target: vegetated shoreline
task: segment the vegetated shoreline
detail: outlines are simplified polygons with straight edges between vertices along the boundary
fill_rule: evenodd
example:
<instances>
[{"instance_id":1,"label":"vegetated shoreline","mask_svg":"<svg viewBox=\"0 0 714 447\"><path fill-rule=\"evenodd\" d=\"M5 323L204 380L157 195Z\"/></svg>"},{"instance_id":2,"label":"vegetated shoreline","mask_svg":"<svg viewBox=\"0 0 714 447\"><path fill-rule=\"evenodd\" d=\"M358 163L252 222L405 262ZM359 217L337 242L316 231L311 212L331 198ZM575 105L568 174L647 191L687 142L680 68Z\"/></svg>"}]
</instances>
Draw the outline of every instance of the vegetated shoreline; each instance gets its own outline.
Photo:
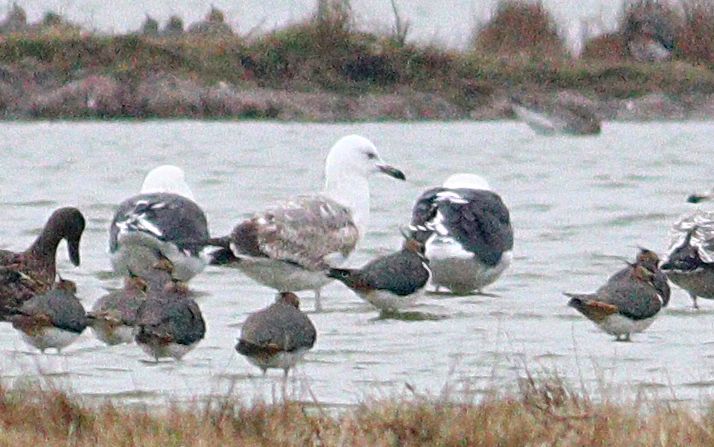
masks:
<instances>
[{"instance_id":1,"label":"vegetated shoreline","mask_svg":"<svg viewBox=\"0 0 714 447\"><path fill-rule=\"evenodd\" d=\"M346 60L341 55L333 61L314 61L320 56L304 49L290 49L296 36L285 37L278 33L249 44L237 37L187 37L176 40L135 36L98 37L12 36L0 41L0 120L51 119L174 118L219 119L267 119L289 121L467 120L513 119L510 96L515 91L529 96L567 92L594 109L603 120L659 120L708 119L714 116L714 71L683 62L623 63L490 58L413 46L393 46L393 41L373 35L357 34L355 45L363 49ZM309 65L317 63L329 66L324 70Z\"/></svg>"},{"instance_id":2,"label":"vegetated shoreline","mask_svg":"<svg viewBox=\"0 0 714 447\"><path fill-rule=\"evenodd\" d=\"M206 403L168 404L164 407L123 406L107 400L99 404L89 405L79 397L56 388L31 386L0 387L0 445L146 446L213 445L289 445L356 446L479 445L483 446L510 445L624 445L633 446L676 445L705 446L714 443L714 405L700 412L669 402L643 399L636 402L620 403L606 399L597 402L570 388L556 377L537 379L527 376L521 381L518 392L491 392L482 398L465 402L450 399L448 393L442 396L423 396L412 390L410 395L369 400L337 412L315 405L286 400L271 404L260 402L247 405L230 396Z\"/></svg>"},{"instance_id":3,"label":"vegetated shoreline","mask_svg":"<svg viewBox=\"0 0 714 447\"><path fill-rule=\"evenodd\" d=\"M714 115L714 72L708 66L679 60L653 63L507 55L502 56L450 50L402 42L394 37L352 31L334 23L315 20L249 39L236 35L187 34L169 37L138 35L107 36L77 32L14 33L0 37L0 120L57 119L141 119L150 118L255 119L326 122L398 120L488 120L513 118L510 97L515 93L527 96L569 94L595 111L605 121L711 119Z\"/></svg>"}]
</instances>

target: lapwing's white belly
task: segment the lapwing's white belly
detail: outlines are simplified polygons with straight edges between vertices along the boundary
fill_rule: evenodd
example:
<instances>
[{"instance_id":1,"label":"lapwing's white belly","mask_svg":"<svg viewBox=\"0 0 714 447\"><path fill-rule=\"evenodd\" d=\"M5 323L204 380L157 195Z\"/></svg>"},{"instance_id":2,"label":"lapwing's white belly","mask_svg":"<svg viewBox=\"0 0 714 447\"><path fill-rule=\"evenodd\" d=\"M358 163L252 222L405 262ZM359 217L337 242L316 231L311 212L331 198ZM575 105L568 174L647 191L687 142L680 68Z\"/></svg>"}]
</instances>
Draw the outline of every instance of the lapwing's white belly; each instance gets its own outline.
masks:
<instances>
[{"instance_id":1,"label":"lapwing's white belly","mask_svg":"<svg viewBox=\"0 0 714 447\"><path fill-rule=\"evenodd\" d=\"M655 316L649 318L638 320L633 320L622 315L618 314L611 314L597 324L602 330L611 335L618 336L634 333L638 333L643 331L649 327L655 320Z\"/></svg>"},{"instance_id":2,"label":"lapwing's white belly","mask_svg":"<svg viewBox=\"0 0 714 447\"><path fill-rule=\"evenodd\" d=\"M34 335L29 335L21 331L21 337L26 343L42 351L49 348L54 348L60 350L74 342L79 337L79 333L68 331L53 327L47 327L38 329Z\"/></svg>"},{"instance_id":3,"label":"lapwing's white belly","mask_svg":"<svg viewBox=\"0 0 714 447\"><path fill-rule=\"evenodd\" d=\"M289 352L280 352L270 356L246 356L246 357L250 363L262 369L274 368L285 369L291 368L304 357L308 350L307 348L302 348Z\"/></svg>"},{"instance_id":4,"label":"lapwing's white belly","mask_svg":"<svg viewBox=\"0 0 714 447\"><path fill-rule=\"evenodd\" d=\"M98 339L107 345L128 344L132 343L134 340L133 326L131 326L119 323L111 323L103 321L96 321L92 326L92 330Z\"/></svg>"},{"instance_id":5,"label":"lapwing's white belly","mask_svg":"<svg viewBox=\"0 0 714 447\"><path fill-rule=\"evenodd\" d=\"M388 291L378 290L371 291L367 293L358 293L359 296L377 308L384 311L391 311L403 309L412 306L419 298L423 296L424 288L407 296L401 296Z\"/></svg>"},{"instance_id":6,"label":"lapwing's white belly","mask_svg":"<svg viewBox=\"0 0 714 447\"><path fill-rule=\"evenodd\" d=\"M176 360L180 360L189 352L195 348L195 346L201 341L198 341L188 345L173 343L161 344L149 343L151 344L143 343L138 343L144 352L157 360L161 358L173 358Z\"/></svg>"}]
</instances>

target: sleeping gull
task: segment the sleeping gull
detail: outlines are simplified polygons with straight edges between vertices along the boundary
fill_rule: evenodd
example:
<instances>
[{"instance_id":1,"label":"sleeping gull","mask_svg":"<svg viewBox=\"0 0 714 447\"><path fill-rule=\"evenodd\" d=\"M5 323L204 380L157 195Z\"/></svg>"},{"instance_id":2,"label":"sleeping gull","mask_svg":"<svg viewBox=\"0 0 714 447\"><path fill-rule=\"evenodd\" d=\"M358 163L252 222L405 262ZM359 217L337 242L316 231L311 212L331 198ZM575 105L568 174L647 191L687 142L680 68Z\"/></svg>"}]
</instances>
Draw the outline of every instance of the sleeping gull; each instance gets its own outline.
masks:
<instances>
[{"instance_id":1,"label":"sleeping gull","mask_svg":"<svg viewBox=\"0 0 714 447\"><path fill-rule=\"evenodd\" d=\"M135 275L140 276L152 269L157 262L167 258L173 264L174 278L181 281L187 281L204 269L205 262L200 256L200 250L194 246L192 242L209 238L206 216L203 211L195 202L191 191L184 179L184 171L175 166L163 165L154 169L147 174L140 193L126 200L119 205L110 227L110 244L109 249L114 270L118 273L127 276Z\"/></svg>"},{"instance_id":2,"label":"sleeping gull","mask_svg":"<svg viewBox=\"0 0 714 447\"><path fill-rule=\"evenodd\" d=\"M413 209L411 226L418 231L416 238L426 242L426 254L432 274L432 282L437 289L442 286L456 293L461 294L478 291L495 281L509 267L512 257L513 231L508 210L499 195L493 192L485 179L475 174L461 174L451 175L442 186L426 190L417 200Z\"/></svg>"},{"instance_id":3,"label":"sleeping gull","mask_svg":"<svg viewBox=\"0 0 714 447\"><path fill-rule=\"evenodd\" d=\"M356 135L350 135L339 139L331 149L325 161L325 187L321 194L298 196L270 207L236 226L229 236L210 240L211 244L223 247L212 254L212 264L225 264L239 269L256 281L280 292L311 290L315 292L316 310L321 310L320 289L331 280L324 273L328 268L342 264L352 252L368 226L370 201L368 177L374 173L383 173L403 181L405 177L401 171L384 163L380 157L375 146L366 138Z\"/></svg>"}]
</instances>

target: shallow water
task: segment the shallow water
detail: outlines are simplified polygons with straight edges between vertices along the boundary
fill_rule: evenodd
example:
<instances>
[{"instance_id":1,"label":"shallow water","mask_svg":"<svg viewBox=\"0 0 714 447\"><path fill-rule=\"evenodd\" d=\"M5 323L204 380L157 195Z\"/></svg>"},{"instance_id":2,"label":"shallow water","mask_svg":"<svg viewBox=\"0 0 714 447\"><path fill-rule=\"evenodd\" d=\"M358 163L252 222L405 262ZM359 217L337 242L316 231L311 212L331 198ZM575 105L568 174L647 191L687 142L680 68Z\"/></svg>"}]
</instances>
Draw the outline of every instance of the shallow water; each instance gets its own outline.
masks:
<instances>
[{"instance_id":1,"label":"shallow water","mask_svg":"<svg viewBox=\"0 0 714 447\"><path fill-rule=\"evenodd\" d=\"M412 201L423 190L459 170L483 174L509 205L516 233L515 258L511 269L487 291L494 296L429 296L402 319L384 318L341 285L332 284L323 291L325 312L310 315L318 329L318 342L290 379L291 396L333 405L354 403L363 398L404 392L406 384L422 393L439 394L445 386L475 395L492 386L513 386L526 371L555 371L575 385L625 398L642 392L665 398L699 402L714 391L714 302L703 301L700 312L692 311L688 295L675 287L670 306L646 333L635 335L632 343L616 343L567 306L562 291L590 291L597 287L642 245L662 253L667 247L669 224L690 208L683 200L690 192L711 187L713 123L605 124L601 137L540 137L516 122L472 123L405 123L338 125L203 122L1 123L0 248L20 250L29 244L54 208L69 204L81 207L89 223L82 243L82 268L72 268L62 245L58 257L62 275L77 282L81 298L86 306L122 282L111 274L107 254L107 231L114 204L137 192L146 171L159 163L181 164L196 197L207 213L212 234L223 235L238 221L278 199L321 188L322 161L330 145L341 135L357 132L375 141L384 159L404 169L408 183L377 176L372 181L372 211L369 233L350 262L356 265L400 246L399 225L408 222ZM231 392L246 399L275 397L283 372L271 371L266 379L232 349L246 314L270 303L274 294L235 271L210 267L192 282L208 325L207 338L181 362L146 363L144 353L134 345L107 347L95 340L90 329L61 355L42 355L25 345L8 324L0 327L0 379L43 376L87 396L115 396L131 403L222 395ZM302 301L305 309L312 310L313 301L309 292Z\"/></svg>"}]
</instances>

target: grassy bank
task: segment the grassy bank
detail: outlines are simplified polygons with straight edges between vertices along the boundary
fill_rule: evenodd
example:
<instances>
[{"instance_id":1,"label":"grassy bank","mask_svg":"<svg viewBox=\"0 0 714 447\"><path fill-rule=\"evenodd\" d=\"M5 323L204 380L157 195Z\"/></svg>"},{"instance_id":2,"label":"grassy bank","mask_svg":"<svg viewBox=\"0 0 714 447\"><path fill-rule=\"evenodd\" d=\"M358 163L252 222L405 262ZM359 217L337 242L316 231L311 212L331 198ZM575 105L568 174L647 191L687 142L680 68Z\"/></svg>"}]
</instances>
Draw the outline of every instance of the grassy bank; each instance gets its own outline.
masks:
<instances>
[{"instance_id":1,"label":"grassy bank","mask_svg":"<svg viewBox=\"0 0 714 447\"><path fill-rule=\"evenodd\" d=\"M238 117L321 120L438 118L501 118L511 116L507 98L516 91L544 94L570 89L601 104L605 116L622 105L604 105L608 101L627 101L654 94L668 96L692 109L691 97L714 101L714 33L705 18L714 19L714 2L692 0L682 14L678 43L669 61L643 62L629 56L623 40L638 28L625 19L618 32L592 39L586 44L583 58L570 55L548 11L538 4L504 0L490 20L474 31L473 47L460 51L408 42L408 28L403 19L392 34L360 32L345 1L322 1L311 19L262 34L241 35L225 29L222 13L212 10L205 24L222 25L221 32L160 32L156 22L146 23L143 31L129 35L108 36L84 32L55 18L60 25L27 27L0 36L0 112L7 118L158 117ZM657 1L629 2L622 15L627 19L637 8Z\"/></svg>"},{"instance_id":2,"label":"grassy bank","mask_svg":"<svg viewBox=\"0 0 714 447\"><path fill-rule=\"evenodd\" d=\"M254 445L393 446L441 445L446 446L547 445L577 446L586 445L661 446L678 445L701 446L714 444L714 410L699 413L664 402L629 403L595 402L569 389L557 380L541 381L525 380L517 393L504 395L495 392L478 402L454 403L447 399L411 394L407 397L369 401L339 412L324 411L318 406L292 402L246 406L229 398L209 404L169 405L165 408L149 410L115 405L109 402L99 405L86 405L80 398L55 390L18 389L0 388L0 445L26 446L35 445L109 446Z\"/></svg>"}]
</instances>

